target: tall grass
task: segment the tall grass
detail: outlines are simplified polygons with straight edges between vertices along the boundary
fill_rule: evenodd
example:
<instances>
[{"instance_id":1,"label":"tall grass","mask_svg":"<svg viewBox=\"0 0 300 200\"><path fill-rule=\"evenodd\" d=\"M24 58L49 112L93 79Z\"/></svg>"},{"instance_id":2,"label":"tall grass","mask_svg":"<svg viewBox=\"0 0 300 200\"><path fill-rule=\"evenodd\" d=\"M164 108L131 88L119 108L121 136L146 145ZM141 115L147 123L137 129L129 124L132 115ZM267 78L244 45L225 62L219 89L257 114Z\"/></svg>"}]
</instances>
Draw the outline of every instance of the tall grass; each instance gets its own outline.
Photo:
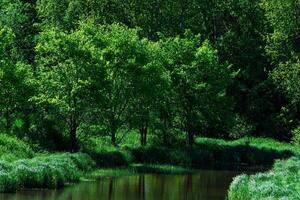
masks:
<instances>
[{"instance_id":1,"label":"tall grass","mask_svg":"<svg viewBox=\"0 0 300 200\"><path fill-rule=\"evenodd\" d=\"M46 156L42 156L36 157L32 159L24 159L9 163L10 162L2 161L0 163L0 192L13 192L20 189L25 188L58 188L63 186L68 183L73 183L78 181L82 173L91 170L95 166L94 162L88 155L80 153L76 154L65 153L63 154L55 154Z\"/></svg>"},{"instance_id":2,"label":"tall grass","mask_svg":"<svg viewBox=\"0 0 300 200\"><path fill-rule=\"evenodd\" d=\"M299 157L294 157L287 160L278 160L274 165L273 169L268 172L264 173L260 173L253 175L242 175L235 178L231 185L229 190L228 195L229 200L245 200L282 199L289 199L293 200L299 199L300 195L300 161Z\"/></svg>"}]
</instances>

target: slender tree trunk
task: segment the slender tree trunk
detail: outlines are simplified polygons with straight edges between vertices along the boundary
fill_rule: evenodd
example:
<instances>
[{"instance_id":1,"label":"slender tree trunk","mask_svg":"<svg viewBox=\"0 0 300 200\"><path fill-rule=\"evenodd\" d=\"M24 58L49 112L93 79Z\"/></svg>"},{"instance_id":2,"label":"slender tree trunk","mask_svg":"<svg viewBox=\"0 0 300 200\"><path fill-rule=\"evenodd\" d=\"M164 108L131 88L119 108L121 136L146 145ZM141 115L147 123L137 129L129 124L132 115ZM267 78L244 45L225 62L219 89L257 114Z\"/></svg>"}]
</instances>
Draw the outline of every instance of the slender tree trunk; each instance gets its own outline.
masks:
<instances>
[{"instance_id":1,"label":"slender tree trunk","mask_svg":"<svg viewBox=\"0 0 300 200\"><path fill-rule=\"evenodd\" d=\"M168 144L167 134L168 128L168 123L166 118L164 118L163 121L163 130L162 128L163 136L163 143L166 147Z\"/></svg>"},{"instance_id":2,"label":"slender tree trunk","mask_svg":"<svg viewBox=\"0 0 300 200\"><path fill-rule=\"evenodd\" d=\"M77 135L77 128L76 124L73 124L72 122L70 129L70 144L71 142L70 148L71 152L75 152L78 151Z\"/></svg>"},{"instance_id":3,"label":"slender tree trunk","mask_svg":"<svg viewBox=\"0 0 300 200\"><path fill-rule=\"evenodd\" d=\"M194 143L194 135L192 130L188 127L186 131L187 134L186 143L188 146L192 146Z\"/></svg>"},{"instance_id":4,"label":"slender tree trunk","mask_svg":"<svg viewBox=\"0 0 300 200\"><path fill-rule=\"evenodd\" d=\"M144 143L144 128L142 125L142 128L141 126L139 130L140 134L140 142L141 146L145 146Z\"/></svg>"},{"instance_id":5,"label":"slender tree trunk","mask_svg":"<svg viewBox=\"0 0 300 200\"><path fill-rule=\"evenodd\" d=\"M166 129L164 127L163 132L163 142L164 146L168 146L167 133Z\"/></svg>"},{"instance_id":6,"label":"slender tree trunk","mask_svg":"<svg viewBox=\"0 0 300 200\"><path fill-rule=\"evenodd\" d=\"M116 133L117 131L116 122L113 120L111 124L111 128L110 126L111 130L111 141L114 146L117 146L116 139Z\"/></svg>"},{"instance_id":7,"label":"slender tree trunk","mask_svg":"<svg viewBox=\"0 0 300 200\"><path fill-rule=\"evenodd\" d=\"M143 141L145 147L147 144L147 140L148 126L148 118L145 122L144 133L144 143Z\"/></svg>"},{"instance_id":8,"label":"slender tree trunk","mask_svg":"<svg viewBox=\"0 0 300 200\"><path fill-rule=\"evenodd\" d=\"M5 117L6 121L6 128L7 134L9 132L11 127L10 112L8 107L6 107Z\"/></svg>"},{"instance_id":9,"label":"slender tree trunk","mask_svg":"<svg viewBox=\"0 0 300 200\"><path fill-rule=\"evenodd\" d=\"M142 124L139 130L140 134L140 138L141 144L142 146L146 146L147 144L147 140L148 124L148 120L144 120L146 121L142 122Z\"/></svg>"},{"instance_id":10,"label":"slender tree trunk","mask_svg":"<svg viewBox=\"0 0 300 200\"><path fill-rule=\"evenodd\" d=\"M111 141L114 146L118 145L116 143L116 131L114 130L110 133L112 134Z\"/></svg>"}]
</instances>

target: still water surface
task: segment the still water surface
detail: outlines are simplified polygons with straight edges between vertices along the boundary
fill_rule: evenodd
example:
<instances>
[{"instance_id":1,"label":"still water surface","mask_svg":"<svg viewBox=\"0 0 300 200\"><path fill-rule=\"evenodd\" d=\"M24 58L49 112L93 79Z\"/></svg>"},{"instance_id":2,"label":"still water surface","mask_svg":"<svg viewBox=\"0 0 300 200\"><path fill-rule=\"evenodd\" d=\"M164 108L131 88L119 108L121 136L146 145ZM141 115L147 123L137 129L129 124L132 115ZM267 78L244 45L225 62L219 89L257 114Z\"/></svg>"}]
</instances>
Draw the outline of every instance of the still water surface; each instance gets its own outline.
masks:
<instances>
[{"instance_id":1,"label":"still water surface","mask_svg":"<svg viewBox=\"0 0 300 200\"><path fill-rule=\"evenodd\" d=\"M226 195L227 190L233 177L241 173L242 172L226 171L217 171L203 170L195 174L177 175L157 175L153 174L135 175L117 178L108 178L102 179L92 182L84 182L71 186L65 188L61 190L38 190L24 191L13 194L0 194L0 199L7 200L224 200Z\"/></svg>"}]
</instances>

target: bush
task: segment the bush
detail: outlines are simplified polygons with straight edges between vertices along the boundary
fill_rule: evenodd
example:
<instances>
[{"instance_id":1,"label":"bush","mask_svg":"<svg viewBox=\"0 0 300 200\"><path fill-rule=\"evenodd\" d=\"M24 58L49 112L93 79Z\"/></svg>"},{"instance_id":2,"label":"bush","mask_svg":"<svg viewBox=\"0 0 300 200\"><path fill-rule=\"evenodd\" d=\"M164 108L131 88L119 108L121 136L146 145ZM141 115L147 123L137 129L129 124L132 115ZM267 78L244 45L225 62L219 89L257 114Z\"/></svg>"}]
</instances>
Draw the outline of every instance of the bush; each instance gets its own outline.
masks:
<instances>
[{"instance_id":1,"label":"bush","mask_svg":"<svg viewBox=\"0 0 300 200\"><path fill-rule=\"evenodd\" d=\"M15 160L26 158L31 158L34 156L34 152L30 146L21 140L13 136L12 136L5 134L0 134L0 160L14 161Z\"/></svg>"},{"instance_id":2,"label":"bush","mask_svg":"<svg viewBox=\"0 0 300 200\"><path fill-rule=\"evenodd\" d=\"M102 141L98 138L94 138L89 140L89 144L85 144L82 148L82 151L87 154L95 161L97 166L100 167L111 167L124 166L128 166L132 161L132 157L131 153L127 150L126 151L126 147L122 148L117 148L111 145L106 140Z\"/></svg>"},{"instance_id":3,"label":"bush","mask_svg":"<svg viewBox=\"0 0 300 200\"><path fill-rule=\"evenodd\" d=\"M98 167L109 167L126 166L130 164L132 160L132 157L130 153L126 150L111 148L110 150L106 149L98 150L90 152L87 152L92 158L96 163Z\"/></svg>"}]
</instances>

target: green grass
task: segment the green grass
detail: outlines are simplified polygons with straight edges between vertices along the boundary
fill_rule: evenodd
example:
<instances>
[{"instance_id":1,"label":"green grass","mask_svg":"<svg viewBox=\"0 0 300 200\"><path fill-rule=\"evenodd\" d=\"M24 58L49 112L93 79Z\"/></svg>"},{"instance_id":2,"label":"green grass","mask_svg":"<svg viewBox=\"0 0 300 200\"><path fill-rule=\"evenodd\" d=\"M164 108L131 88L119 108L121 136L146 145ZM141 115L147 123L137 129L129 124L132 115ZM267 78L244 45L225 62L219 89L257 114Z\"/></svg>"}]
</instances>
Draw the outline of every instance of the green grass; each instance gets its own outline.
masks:
<instances>
[{"instance_id":1,"label":"green grass","mask_svg":"<svg viewBox=\"0 0 300 200\"><path fill-rule=\"evenodd\" d=\"M110 177L116 177L133 175L138 174L145 174L149 173L154 174L182 174L193 173L194 171L193 169L170 165L150 165L138 164L134 164L126 167L112 168L104 168L98 169L94 171L87 176L89 178L99 178L99 177L103 178Z\"/></svg>"},{"instance_id":2,"label":"green grass","mask_svg":"<svg viewBox=\"0 0 300 200\"><path fill-rule=\"evenodd\" d=\"M280 142L273 139L267 138L263 138L247 137L235 140L214 139L210 138L205 138L200 137L196 138L196 144L201 145L208 145L229 146L233 147L241 145L244 146L250 145L248 146L254 147L260 149L267 149L281 151L290 151L296 154L300 153L300 148L292 144L288 143Z\"/></svg>"},{"instance_id":3,"label":"green grass","mask_svg":"<svg viewBox=\"0 0 300 200\"><path fill-rule=\"evenodd\" d=\"M172 165L186 166L190 167L206 169L242 169L251 167L260 168L272 167L275 159L283 159L288 158L297 154L298 150L291 145L285 143L281 143L271 139L255 138L247 138L231 141L227 141L219 139L200 138L196 138L196 144L191 148L183 146L179 148L171 148L156 146L150 146L142 147L134 145L132 147L127 145L118 148L104 143L91 143L82 150L91 156L95 161L98 167L114 167L127 166L134 163L147 164ZM100 141L99 139L95 141Z\"/></svg>"},{"instance_id":4,"label":"green grass","mask_svg":"<svg viewBox=\"0 0 300 200\"><path fill-rule=\"evenodd\" d=\"M228 200L245 200L284 199L294 200L295 199L299 199L300 195L300 157L294 157L287 160L278 160L274 165L273 169L265 173L260 173L253 175L242 175L235 178L230 187L228 194Z\"/></svg>"},{"instance_id":5,"label":"green grass","mask_svg":"<svg viewBox=\"0 0 300 200\"><path fill-rule=\"evenodd\" d=\"M28 144L17 138L16 137L1 133L0 136L0 160L10 161L14 161L20 159L28 158L32 158L34 156L34 152L30 146Z\"/></svg>"},{"instance_id":6,"label":"green grass","mask_svg":"<svg viewBox=\"0 0 300 200\"><path fill-rule=\"evenodd\" d=\"M175 149L159 147L147 147L130 149L133 156L133 161L136 163L159 164L166 164L188 166L205 169L241 169L251 167L264 168L272 165L275 159L282 159L290 157L294 155L294 153L288 150L279 150L267 148L260 148L249 145L233 145L235 146L228 145L206 144L195 145L193 148L185 148Z\"/></svg>"},{"instance_id":7,"label":"green grass","mask_svg":"<svg viewBox=\"0 0 300 200\"><path fill-rule=\"evenodd\" d=\"M298 155L299 149L290 144L282 143L270 139L256 138L247 138L231 141L227 141L218 139L200 138L196 138L196 144L192 147L171 148L156 146L151 146L141 147L136 144L131 145L130 140L126 140L120 147L114 147L99 139L82 148L83 153L72 154L68 153L58 154L40 155L36 154L28 144L14 137L3 134L0 137L0 192L13 192L25 188L57 188L62 187L66 184L77 182L86 173L90 172L96 166L100 169L92 173L93 176L102 176L100 177L127 175L141 173L167 173L172 174L191 173L190 168L195 168L210 169L214 168L221 169L237 169L261 166L264 167L272 165L275 159L283 159L288 158L294 155ZM247 195L245 187L231 187L232 195L240 193L240 190L245 190L242 195ZM252 178L248 176L243 176L237 179L244 183ZM136 137L132 134L129 138Z\"/></svg>"},{"instance_id":8,"label":"green grass","mask_svg":"<svg viewBox=\"0 0 300 200\"><path fill-rule=\"evenodd\" d=\"M0 192L13 192L20 189L25 188L56 188L63 187L65 184L77 182L81 177L83 172L86 172L90 170L95 166L94 162L88 155L79 153L77 154L63 153L65 154L57 154L41 156L36 157L32 159L24 159L12 162L8 162L4 161L0 162Z\"/></svg>"}]
</instances>

